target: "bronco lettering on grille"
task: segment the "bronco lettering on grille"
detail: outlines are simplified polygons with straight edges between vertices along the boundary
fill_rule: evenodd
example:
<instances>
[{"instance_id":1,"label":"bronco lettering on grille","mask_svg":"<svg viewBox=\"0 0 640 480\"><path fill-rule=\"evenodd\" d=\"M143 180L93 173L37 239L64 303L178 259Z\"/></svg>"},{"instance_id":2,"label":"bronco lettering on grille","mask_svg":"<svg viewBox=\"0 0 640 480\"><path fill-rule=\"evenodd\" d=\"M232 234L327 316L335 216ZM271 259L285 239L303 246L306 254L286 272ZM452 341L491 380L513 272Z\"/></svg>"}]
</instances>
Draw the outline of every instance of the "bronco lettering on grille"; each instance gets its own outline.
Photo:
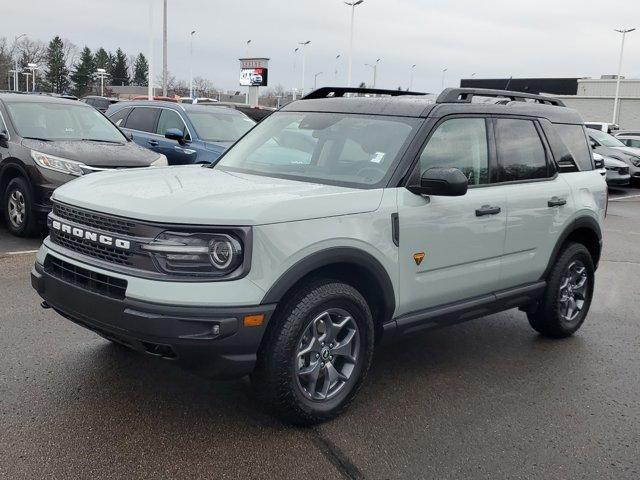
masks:
<instances>
[{"instance_id":1,"label":"bronco lettering on grille","mask_svg":"<svg viewBox=\"0 0 640 480\"><path fill-rule=\"evenodd\" d=\"M131 246L129 241L106 235L101 234L66 224L54 219L52 222L52 228L75 237L95 243L118 248L124 250L129 250Z\"/></svg>"}]
</instances>

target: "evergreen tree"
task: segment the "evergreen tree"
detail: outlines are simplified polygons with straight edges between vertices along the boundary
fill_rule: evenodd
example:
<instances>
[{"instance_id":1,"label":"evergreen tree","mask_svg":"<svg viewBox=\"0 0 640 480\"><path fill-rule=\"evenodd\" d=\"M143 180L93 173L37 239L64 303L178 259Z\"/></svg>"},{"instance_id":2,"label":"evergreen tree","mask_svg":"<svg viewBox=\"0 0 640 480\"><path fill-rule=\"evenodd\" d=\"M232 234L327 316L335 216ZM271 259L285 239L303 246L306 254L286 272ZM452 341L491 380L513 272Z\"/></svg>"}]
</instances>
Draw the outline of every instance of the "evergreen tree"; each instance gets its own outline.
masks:
<instances>
[{"instance_id":1,"label":"evergreen tree","mask_svg":"<svg viewBox=\"0 0 640 480\"><path fill-rule=\"evenodd\" d=\"M80 59L70 77L74 85L74 94L79 97L85 96L90 90L94 74L96 70L95 61L90 49L85 46L81 53Z\"/></svg>"},{"instance_id":2,"label":"evergreen tree","mask_svg":"<svg viewBox=\"0 0 640 480\"><path fill-rule=\"evenodd\" d=\"M105 69L109 74L111 69L110 60L110 55L105 49L101 47L96 52L94 57L95 69L100 68Z\"/></svg>"},{"instance_id":3,"label":"evergreen tree","mask_svg":"<svg viewBox=\"0 0 640 480\"><path fill-rule=\"evenodd\" d=\"M141 52L135 60L134 73L133 84L140 86L148 86L148 71L149 67L145 56Z\"/></svg>"},{"instance_id":4,"label":"evergreen tree","mask_svg":"<svg viewBox=\"0 0 640 480\"><path fill-rule=\"evenodd\" d=\"M128 71L127 58L123 51L119 47L116 52L112 70L111 72L112 82L113 85L129 85L130 81Z\"/></svg>"},{"instance_id":5,"label":"evergreen tree","mask_svg":"<svg viewBox=\"0 0 640 480\"><path fill-rule=\"evenodd\" d=\"M55 93L62 93L66 91L69 86L69 70L65 63L64 43L60 37L56 35L49 44L47 52L47 72L45 76L45 81L49 89Z\"/></svg>"}]
</instances>

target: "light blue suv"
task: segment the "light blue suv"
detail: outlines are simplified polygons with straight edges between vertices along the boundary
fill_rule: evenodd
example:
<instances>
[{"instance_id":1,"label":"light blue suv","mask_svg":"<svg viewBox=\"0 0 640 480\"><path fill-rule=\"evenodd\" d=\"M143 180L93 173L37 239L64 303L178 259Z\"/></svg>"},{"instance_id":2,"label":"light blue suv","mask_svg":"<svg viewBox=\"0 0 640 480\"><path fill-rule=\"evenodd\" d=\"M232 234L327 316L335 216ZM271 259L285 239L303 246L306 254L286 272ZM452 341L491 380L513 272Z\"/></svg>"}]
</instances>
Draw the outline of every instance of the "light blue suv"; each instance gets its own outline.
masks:
<instances>
[{"instance_id":1,"label":"light blue suv","mask_svg":"<svg viewBox=\"0 0 640 480\"><path fill-rule=\"evenodd\" d=\"M170 165L178 165L214 163L226 149L255 125L254 121L242 113L234 109L223 107L183 104L154 101L131 101L112 105L105 113L115 124L132 137L133 141L144 147L165 155Z\"/></svg>"}]
</instances>

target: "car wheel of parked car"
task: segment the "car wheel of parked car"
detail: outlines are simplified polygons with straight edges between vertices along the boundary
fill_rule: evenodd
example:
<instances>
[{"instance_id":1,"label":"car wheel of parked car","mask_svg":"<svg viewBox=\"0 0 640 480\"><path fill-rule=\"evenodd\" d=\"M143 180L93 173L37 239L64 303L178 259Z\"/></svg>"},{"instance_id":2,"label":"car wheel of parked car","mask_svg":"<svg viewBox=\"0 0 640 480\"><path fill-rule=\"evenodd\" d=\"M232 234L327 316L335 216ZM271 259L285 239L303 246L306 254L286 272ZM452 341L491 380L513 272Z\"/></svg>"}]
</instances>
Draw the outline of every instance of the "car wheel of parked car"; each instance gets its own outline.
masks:
<instances>
[{"instance_id":1,"label":"car wheel of parked car","mask_svg":"<svg viewBox=\"0 0 640 480\"><path fill-rule=\"evenodd\" d=\"M350 285L330 280L321 280L310 284L291 297L273 319L262 347L258 353L258 362L252 378L256 393L284 421L300 425L312 424L330 419L340 414L354 398L369 368L374 348L374 329L371 311L362 295Z\"/></svg>"},{"instance_id":2,"label":"car wheel of parked car","mask_svg":"<svg viewBox=\"0 0 640 480\"><path fill-rule=\"evenodd\" d=\"M15 235L20 236L29 236L34 234L38 227L37 219L32 209L33 203L30 189L26 181L22 178L18 177L10 181L4 193L3 200L3 206L7 228Z\"/></svg>"},{"instance_id":3,"label":"car wheel of parked car","mask_svg":"<svg viewBox=\"0 0 640 480\"><path fill-rule=\"evenodd\" d=\"M577 243L569 243L558 258L548 278L547 289L537 309L528 313L529 322L534 329L543 335L554 338L564 338L570 336L579 329L587 315L592 299L594 284L594 264L590 253L584 245Z\"/></svg>"}]
</instances>

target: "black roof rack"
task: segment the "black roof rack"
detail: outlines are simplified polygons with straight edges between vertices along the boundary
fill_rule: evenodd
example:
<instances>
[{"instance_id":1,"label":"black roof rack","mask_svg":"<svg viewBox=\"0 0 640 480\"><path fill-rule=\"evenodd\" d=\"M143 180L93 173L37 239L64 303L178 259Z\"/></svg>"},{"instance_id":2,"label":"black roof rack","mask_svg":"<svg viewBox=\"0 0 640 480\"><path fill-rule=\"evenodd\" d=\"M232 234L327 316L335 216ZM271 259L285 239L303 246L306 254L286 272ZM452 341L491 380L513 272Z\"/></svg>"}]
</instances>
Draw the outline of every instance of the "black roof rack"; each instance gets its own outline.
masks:
<instances>
[{"instance_id":1,"label":"black roof rack","mask_svg":"<svg viewBox=\"0 0 640 480\"><path fill-rule=\"evenodd\" d=\"M513 101L523 102L528 99L533 100L537 103L562 107L566 107L562 100L551 97L526 93L502 90L481 89L473 88L447 88L437 98L436 103L471 103L474 96L503 98L507 98Z\"/></svg>"},{"instance_id":2,"label":"black roof rack","mask_svg":"<svg viewBox=\"0 0 640 480\"><path fill-rule=\"evenodd\" d=\"M322 87L317 89L302 97L302 100L317 99L331 97L342 97L347 93L368 94L372 94L394 96L417 95L426 95L426 93L420 92L414 92L398 90L390 90L370 88L346 87Z\"/></svg>"}]
</instances>

